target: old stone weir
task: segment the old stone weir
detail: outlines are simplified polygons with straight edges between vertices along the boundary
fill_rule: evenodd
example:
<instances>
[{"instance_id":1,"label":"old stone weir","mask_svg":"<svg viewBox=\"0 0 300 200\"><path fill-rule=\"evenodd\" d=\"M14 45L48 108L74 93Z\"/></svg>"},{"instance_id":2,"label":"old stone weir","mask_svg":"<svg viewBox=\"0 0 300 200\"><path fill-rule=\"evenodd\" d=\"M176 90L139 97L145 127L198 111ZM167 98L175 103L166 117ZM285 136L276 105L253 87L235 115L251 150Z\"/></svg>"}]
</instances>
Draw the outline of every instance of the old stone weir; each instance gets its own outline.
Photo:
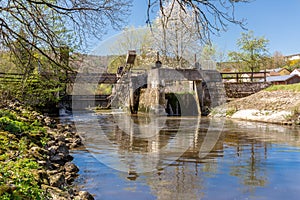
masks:
<instances>
[{"instance_id":1,"label":"old stone weir","mask_svg":"<svg viewBox=\"0 0 300 200\"><path fill-rule=\"evenodd\" d=\"M271 85L265 82L253 82L223 83L222 74L214 69L210 69L205 65L203 70L197 62L194 67L188 68L172 68L162 65L159 60L150 69L140 68L142 69L133 68L129 65L124 68L120 67L118 73L81 73L75 74L69 77L70 85L77 81L76 94L65 96L60 103L66 107L78 109L84 109L88 107L97 107L119 109L126 110L133 114L137 114L138 112L149 113L160 115L179 116L179 115L186 116L207 115L210 109L225 103L227 98L243 97L259 91ZM83 84L96 84L94 85L107 84L112 85L112 90L111 94L107 95L100 94L96 95L91 93L87 94L83 94L77 91L82 89Z\"/></svg>"},{"instance_id":2,"label":"old stone weir","mask_svg":"<svg viewBox=\"0 0 300 200\"><path fill-rule=\"evenodd\" d=\"M166 67L156 63L152 68L147 70L143 69L136 69L126 68L117 74L100 73L92 74L86 74L82 73L77 75L77 81L81 88L81 83L112 84L112 92L110 96L100 95L77 95L63 97L62 103L74 109L84 109L87 107L93 107L97 106L118 109L127 110L132 114L136 114L139 112L143 112L161 115L177 116L180 115L186 116L207 115L210 108L223 104L226 100L226 93L222 82L222 78L219 72L215 70L203 70L196 67L187 69L173 68ZM70 77L71 82L75 82L75 77Z\"/></svg>"},{"instance_id":3,"label":"old stone weir","mask_svg":"<svg viewBox=\"0 0 300 200\"><path fill-rule=\"evenodd\" d=\"M131 70L122 76L115 85L112 97L112 105L114 108L125 107L129 108L130 112L133 114L140 112L144 112L156 114L181 115L188 115L193 116L202 114L205 115L211 107L217 106L225 102L225 98L226 96L221 77L219 72L212 70L184 69L156 68L152 68L148 72L139 70Z\"/></svg>"}]
</instances>

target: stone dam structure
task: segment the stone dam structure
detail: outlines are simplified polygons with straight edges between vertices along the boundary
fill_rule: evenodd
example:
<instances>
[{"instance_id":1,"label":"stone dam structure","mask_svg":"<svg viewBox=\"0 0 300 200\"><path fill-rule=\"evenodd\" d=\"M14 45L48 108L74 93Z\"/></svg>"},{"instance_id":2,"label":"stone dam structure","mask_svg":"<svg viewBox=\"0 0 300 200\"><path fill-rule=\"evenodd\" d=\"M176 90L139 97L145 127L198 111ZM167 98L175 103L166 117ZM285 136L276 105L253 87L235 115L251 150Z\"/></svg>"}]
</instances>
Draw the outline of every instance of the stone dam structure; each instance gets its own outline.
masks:
<instances>
[{"instance_id":1,"label":"stone dam structure","mask_svg":"<svg viewBox=\"0 0 300 200\"><path fill-rule=\"evenodd\" d=\"M111 98L111 109L127 109L132 114L137 114L138 112L142 112L160 115L166 115L175 116L179 115L184 116L207 115L210 109L226 102L226 93L222 82L222 78L219 72L215 70L183 69L163 68L153 68L147 71L130 70L120 78L114 86Z\"/></svg>"}]
</instances>

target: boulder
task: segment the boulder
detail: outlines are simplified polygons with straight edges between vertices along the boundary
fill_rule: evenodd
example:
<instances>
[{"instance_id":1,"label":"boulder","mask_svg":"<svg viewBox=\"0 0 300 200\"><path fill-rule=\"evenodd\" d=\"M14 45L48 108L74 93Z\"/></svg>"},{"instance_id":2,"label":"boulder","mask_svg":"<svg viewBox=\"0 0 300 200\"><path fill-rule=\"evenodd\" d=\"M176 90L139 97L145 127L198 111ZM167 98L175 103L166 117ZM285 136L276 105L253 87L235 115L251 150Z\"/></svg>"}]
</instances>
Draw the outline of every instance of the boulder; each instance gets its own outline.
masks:
<instances>
[{"instance_id":1,"label":"boulder","mask_svg":"<svg viewBox=\"0 0 300 200\"><path fill-rule=\"evenodd\" d=\"M94 198L89 192L85 191L80 191L78 195L78 196L75 197L75 200L94 200Z\"/></svg>"}]
</instances>

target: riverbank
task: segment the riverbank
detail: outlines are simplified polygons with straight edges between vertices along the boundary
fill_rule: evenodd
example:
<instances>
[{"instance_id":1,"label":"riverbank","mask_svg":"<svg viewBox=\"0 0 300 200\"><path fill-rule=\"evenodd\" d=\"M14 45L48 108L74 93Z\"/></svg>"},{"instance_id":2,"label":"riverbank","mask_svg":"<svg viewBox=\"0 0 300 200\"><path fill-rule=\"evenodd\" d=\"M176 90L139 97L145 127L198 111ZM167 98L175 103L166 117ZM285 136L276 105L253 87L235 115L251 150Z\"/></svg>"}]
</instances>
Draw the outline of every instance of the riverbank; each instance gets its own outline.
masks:
<instances>
[{"instance_id":1,"label":"riverbank","mask_svg":"<svg viewBox=\"0 0 300 200\"><path fill-rule=\"evenodd\" d=\"M68 151L81 145L81 139L72 126L59 124L49 117L40 114L31 109L25 109L19 102L2 102L0 108L0 199L53 199L57 200L72 199L89 200L94 198L87 192L78 190L73 184L79 170L77 166L72 162L73 158Z\"/></svg>"},{"instance_id":2,"label":"riverbank","mask_svg":"<svg viewBox=\"0 0 300 200\"><path fill-rule=\"evenodd\" d=\"M224 105L213 110L211 114L213 116L225 116L229 118L236 119L271 123L291 125L293 124L300 125L300 84L295 84L291 86L272 86L269 88L247 97L233 100Z\"/></svg>"}]
</instances>

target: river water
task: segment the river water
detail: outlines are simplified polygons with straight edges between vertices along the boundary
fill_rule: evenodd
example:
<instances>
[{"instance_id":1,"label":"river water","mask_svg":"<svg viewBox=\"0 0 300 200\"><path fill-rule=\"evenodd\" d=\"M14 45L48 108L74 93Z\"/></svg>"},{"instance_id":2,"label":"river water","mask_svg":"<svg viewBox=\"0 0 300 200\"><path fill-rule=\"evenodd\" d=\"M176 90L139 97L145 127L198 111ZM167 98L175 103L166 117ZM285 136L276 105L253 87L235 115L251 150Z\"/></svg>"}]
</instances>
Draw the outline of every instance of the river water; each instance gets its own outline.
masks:
<instances>
[{"instance_id":1,"label":"river water","mask_svg":"<svg viewBox=\"0 0 300 200\"><path fill-rule=\"evenodd\" d=\"M208 118L186 117L170 117L128 116L121 113L114 114L108 113L95 114L91 113L82 113L72 117L77 129L85 140L85 148L72 151L74 162L80 169L80 175L76 182L79 186L93 194L96 199L109 199L113 200L124 199L241 199L300 199L300 128L270 124L220 119L214 120Z\"/></svg>"}]
</instances>

